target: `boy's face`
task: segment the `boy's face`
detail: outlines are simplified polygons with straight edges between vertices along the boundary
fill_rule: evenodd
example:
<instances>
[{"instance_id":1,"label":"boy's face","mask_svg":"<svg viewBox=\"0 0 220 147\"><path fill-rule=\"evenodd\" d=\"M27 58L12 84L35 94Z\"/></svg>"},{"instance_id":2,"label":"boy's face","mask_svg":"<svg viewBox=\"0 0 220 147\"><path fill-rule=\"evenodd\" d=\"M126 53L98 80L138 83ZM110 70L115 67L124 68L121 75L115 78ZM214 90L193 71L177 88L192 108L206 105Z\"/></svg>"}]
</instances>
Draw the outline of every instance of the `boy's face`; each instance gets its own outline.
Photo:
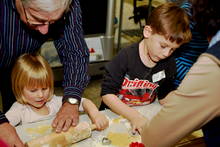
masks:
<instances>
[{"instance_id":1,"label":"boy's face","mask_svg":"<svg viewBox=\"0 0 220 147\"><path fill-rule=\"evenodd\" d=\"M147 51L147 56L149 56L149 59L156 63L159 61L168 57L177 49L175 48L179 48L180 44L176 44L176 42L172 42L168 40L162 35L161 35L154 33L153 35L151 28L145 27L144 34L145 39L146 37L145 42L144 41Z\"/></svg>"},{"instance_id":2,"label":"boy's face","mask_svg":"<svg viewBox=\"0 0 220 147\"><path fill-rule=\"evenodd\" d=\"M40 108L47 102L49 95L50 90L49 89L48 87L36 87L38 88L32 87L24 87L23 92L23 94L27 103L32 106L36 108Z\"/></svg>"}]
</instances>

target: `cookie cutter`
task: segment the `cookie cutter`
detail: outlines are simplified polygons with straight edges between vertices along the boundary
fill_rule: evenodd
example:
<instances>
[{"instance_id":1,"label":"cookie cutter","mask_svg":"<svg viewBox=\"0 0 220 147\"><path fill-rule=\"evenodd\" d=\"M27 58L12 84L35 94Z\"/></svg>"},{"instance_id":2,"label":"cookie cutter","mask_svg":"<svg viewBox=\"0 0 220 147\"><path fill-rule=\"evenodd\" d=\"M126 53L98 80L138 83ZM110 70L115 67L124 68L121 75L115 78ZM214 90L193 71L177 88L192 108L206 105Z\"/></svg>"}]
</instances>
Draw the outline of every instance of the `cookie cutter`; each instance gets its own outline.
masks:
<instances>
[{"instance_id":1,"label":"cookie cutter","mask_svg":"<svg viewBox=\"0 0 220 147\"><path fill-rule=\"evenodd\" d=\"M110 145L111 144L111 140L106 137L103 137L102 140L102 144L105 145Z\"/></svg>"}]
</instances>

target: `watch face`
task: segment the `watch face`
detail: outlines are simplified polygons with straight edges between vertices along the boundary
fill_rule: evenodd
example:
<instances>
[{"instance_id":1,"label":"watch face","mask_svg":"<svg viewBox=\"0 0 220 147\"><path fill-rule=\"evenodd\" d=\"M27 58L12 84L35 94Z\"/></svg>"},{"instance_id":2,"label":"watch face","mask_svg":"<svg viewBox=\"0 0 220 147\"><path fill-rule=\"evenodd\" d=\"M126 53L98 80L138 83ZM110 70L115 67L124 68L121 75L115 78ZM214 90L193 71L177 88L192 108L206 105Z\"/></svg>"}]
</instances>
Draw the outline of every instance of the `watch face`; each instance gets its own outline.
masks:
<instances>
[{"instance_id":1,"label":"watch face","mask_svg":"<svg viewBox=\"0 0 220 147\"><path fill-rule=\"evenodd\" d=\"M78 100L74 98L68 98L69 103L72 104L78 104Z\"/></svg>"}]
</instances>

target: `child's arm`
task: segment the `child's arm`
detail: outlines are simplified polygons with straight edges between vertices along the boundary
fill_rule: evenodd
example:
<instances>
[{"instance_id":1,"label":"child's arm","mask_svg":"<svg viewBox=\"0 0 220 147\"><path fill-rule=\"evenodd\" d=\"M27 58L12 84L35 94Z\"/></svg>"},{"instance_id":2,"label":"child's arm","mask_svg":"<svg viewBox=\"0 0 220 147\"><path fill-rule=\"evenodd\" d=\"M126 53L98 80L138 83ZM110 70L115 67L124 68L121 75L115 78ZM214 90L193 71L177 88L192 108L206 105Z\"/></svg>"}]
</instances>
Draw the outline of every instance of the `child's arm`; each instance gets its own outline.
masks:
<instances>
[{"instance_id":1,"label":"child's arm","mask_svg":"<svg viewBox=\"0 0 220 147\"><path fill-rule=\"evenodd\" d=\"M165 98L159 100L159 102L161 105L165 105L163 104L167 103L168 99L168 97L165 97Z\"/></svg>"},{"instance_id":2,"label":"child's arm","mask_svg":"<svg viewBox=\"0 0 220 147\"><path fill-rule=\"evenodd\" d=\"M130 107L122 102L116 95L112 94L107 94L103 96L102 95L103 102L113 111L118 114L123 116L124 117L129 120L132 126L132 132L136 133L135 132L137 129L140 133L142 129L142 127L147 121L147 118L146 118L136 110L135 109Z\"/></svg>"},{"instance_id":3,"label":"child's arm","mask_svg":"<svg viewBox=\"0 0 220 147\"><path fill-rule=\"evenodd\" d=\"M109 123L109 121L104 114L100 112L92 101L88 99L84 98L83 103L82 101L82 105L83 107L85 112L88 113L89 116L92 122L96 125L97 129L98 130L102 130L108 127Z\"/></svg>"}]
</instances>

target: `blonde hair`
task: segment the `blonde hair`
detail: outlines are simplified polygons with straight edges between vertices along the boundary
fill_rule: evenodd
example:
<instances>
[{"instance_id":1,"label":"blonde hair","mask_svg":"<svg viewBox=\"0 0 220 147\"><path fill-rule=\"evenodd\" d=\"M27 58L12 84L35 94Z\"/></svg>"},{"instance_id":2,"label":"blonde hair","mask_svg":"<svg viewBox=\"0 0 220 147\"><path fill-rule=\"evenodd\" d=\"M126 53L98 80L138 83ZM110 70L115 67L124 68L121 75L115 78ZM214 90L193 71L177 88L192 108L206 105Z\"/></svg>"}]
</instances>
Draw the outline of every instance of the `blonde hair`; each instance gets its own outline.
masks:
<instances>
[{"instance_id":1,"label":"blonde hair","mask_svg":"<svg viewBox=\"0 0 220 147\"><path fill-rule=\"evenodd\" d=\"M178 44L186 43L187 42L191 40L191 33L189 23L190 23L189 20L188 16L183 8L180 8L177 4L170 2L168 2L154 9L149 17L147 24L148 25L150 25L153 31L153 33L156 33L165 36L165 38L171 41L171 42L175 42Z\"/></svg>"},{"instance_id":2,"label":"blonde hair","mask_svg":"<svg viewBox=\"0 0 220 147\"><path fill-rule=\"evenodd\" d=\"M48 87L49 89L49 94L48 101L50 100L54 92L54 82L53 73L51 68L47 61L41 56L40 55L28 54L23 54L25 55L21 55L15 63L15 64L12 70L12 76L11 74L12 84L12 89L15 96L18 102L22 104L27 104L25 98L23 94L23 91L25 87Z\"/></svg>"}]
</instances>

